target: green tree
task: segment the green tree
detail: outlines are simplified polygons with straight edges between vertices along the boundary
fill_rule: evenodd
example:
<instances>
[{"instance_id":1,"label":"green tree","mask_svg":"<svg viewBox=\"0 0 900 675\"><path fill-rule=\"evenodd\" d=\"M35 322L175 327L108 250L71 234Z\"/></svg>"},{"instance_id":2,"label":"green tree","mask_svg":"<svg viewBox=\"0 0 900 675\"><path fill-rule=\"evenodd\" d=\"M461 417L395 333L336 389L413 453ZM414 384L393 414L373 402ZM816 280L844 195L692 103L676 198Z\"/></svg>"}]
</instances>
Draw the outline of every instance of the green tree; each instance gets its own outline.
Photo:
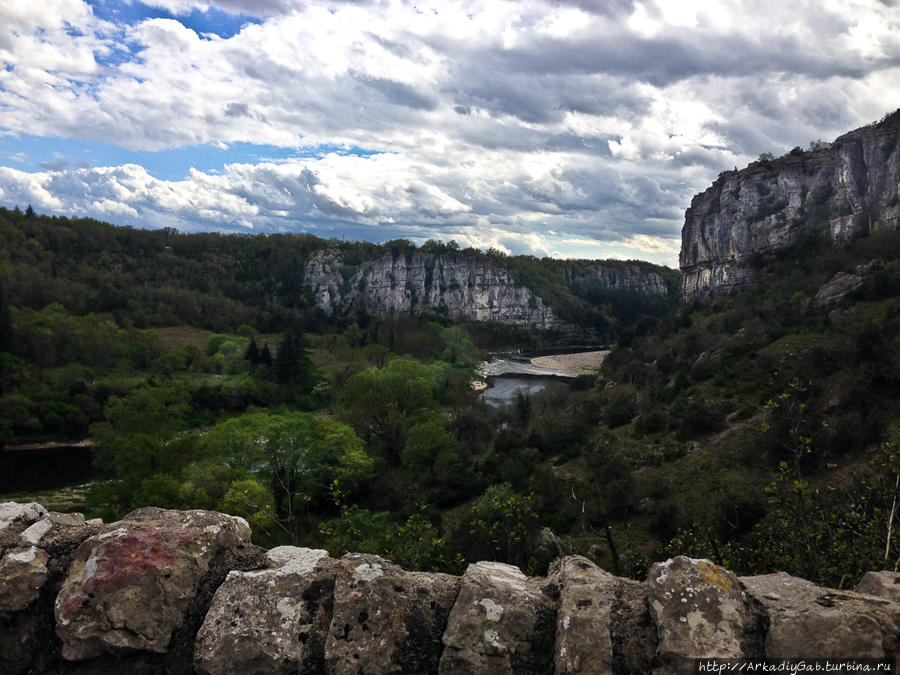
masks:
<instances>
[{"instance_id":1,"label":"green tree","mask_svg":"<svg viewBox=\"0 0 900 675\"><path fill-rule=\"evenodd\" d=\"M486 554L493 560L520 566L524 569L528 564L534 550L534 539L540 525L533 494L521 494L513 491L508 482L490 487L471 509L470 532L475 541L476 551L470 551L470 559Z\"/></svg>"},{"instance_id":2,"label":"green tree","mask_svg":"<svg viewBox=\"0 0 900 675\"><path fill-rule=\"evenodd\" d=\"M265 478L272 497L269 514L271 521L279 526L293 542L297 541L303 526L298 517L302 510L309 511L322 508L328 504L332 482L338 480L353 490L373 472L373 460L365 451L361 440L348 425L333 419L319 418L307 413L290 413L279 415L252 413L228 420L211 431L205 440L210 452L235 467L240 467Z\"/></svg>"},{"instance_id":3,"label":"green tree","mask_svg":"<svg viewBox=\"0 0 900 675\"><path fill-rule=\"evenodd\" d=\"M0 283L0 352L12 352L14 340L13 335L13 327L12 314L8 298L2 283Z\"/></svg>"},{"instance_id":4,"label":"green tree","mask_svg":"<svg viewBox=\"0 0 900 675\"><path fill-rule=\"evenodd\" d=\"M147 384L134 389L125 396L111 396L104 409L104 421L92 424L89 432L96 445L96 460L99 466L120 479L119 493L124 503L128 503L143 480L157 473L177 474L181 468L194 459L195 437L175 437L184 426L184 419L189 409L186 392L172 386L152 386Z\"/></svg>"},{"instance_id":5,"label":"green tree","mask_svg":"<svg viewBox=\"0 0 900 675\"><path fill-rule=\"evenodd\" d=\"M296 327L292 327L286 333L276 352L273 365L273 370L277 381L283 385L297 388L300 392L305 394L311 392L319 378L315 365L305 350L305 343L301 331Z\"/></svg>"},{"instance_id":6,"label":"green tree","mask_svg":"<svg viewBox=\"0 0 900 675\"><path fill-rule=\"evenodd\" d=\"M434 524L425 516L425 506L420 504L414 513L401 523L394 525L386 536L384 542L384 555L407 570L442 571L461 574L462 560L461 555L452 560L447 553L445 544Z\"/></svg>"},{"instance_id":7,"label":"green tree","mask_svg":"<svg viewBox=\"0 0 900 675\"><path fill-rule=\"evenodd\" d=\"M450 363L455 363L459 362L467 366L473 366L478 356L478 352L468 333L461 326L449 326L443 330L441 336L446 348L445 352L442 354L442 358Z\"/></svg>"},{"instance_id":8,"label":"green tree","mask_svg":"<svg viewBox=\"0 0 900 675\"><path fill-rule=\"evenodd\" d=\"M783 570L792 574L840 588L852 586L869 570L895 568L900 558L900 534L894 521L900 481L900 456L894 443L885 443L842 490L831 486L815 487L802 479L783 461L779 477L766 491L773 507L767 517L759 524L750 537L750 562L756 570L768 571Z\"/></svg>"},{"instance_id":9,"label":"green tree","mask_svg":"<svg viewBox=\"0 0 900 675\"><path fill-rule=\"evenodd\" d=\"M390 463L397 464L406 442L407 433L416 413L435 406L434 389L434 379L429 368L409 358L395 358L382 368L369 368L353 375L345 385L340 398L343 418L350 422L370 447L378 447Z\"/></svg>"},{"instance_id":10,"label":"green tree","mask_svg":"<svg viewBox=\"0 0 900 675\"><path fill-rule=\"evenodd\" d=\"M260 362L260 352L258 347L255 341L255 338L251 338L251 340L245 353L244 358L252 365L258 365Z\"/></svg>"},{"instance_id":11,"label":"green tree","mask_svg":"<svg viewBox=\"0 0 900 675\"><path fill-rule=\"evenodd\" d=\"M270 349L267 343L265 343L259 354L260 363L267 367L271 367L274 360Z\"/></svg>"},{"instance_id":12,"label":"green tree","mask_svg":"<svg viewBox=\"0 0 900 675\"><path fill-rule=\"evenodd\" d=\"M409 429L405 446L401 456L402 464L406 467L418 473L430 473L436 459L441 453L452 450L456 444L455 437L448 428L450 420L444 415L439 415L416 424Z\"/></svg>"},{"instance_id":13,"label":"green tree","mask_svg":"<svg viewBox=\"0 0 900 675\"><path fill-rule=\"evenodd\" d=\"M140 475L149 474L164 468L168 453L164 445L184 426L184 418L189 409L185 392L170 386L158 386L144 385L133 390L126 395L111 397L104 408L105 420L91 426L91 435L96 441L101 462L113 470L120 477L136 474Z\"/></svg>"},{"instance_id":14,"label":"green tree","mask_svg":"<svg viewBox=\"0 0 900 675\"><path fill-rule=\"evenodd\" d=\"M812 394L812 382L805 383L795 378L789 384L787 390L767 401L765 405L766 419L763 424L763 430L774 444L780 454L787 454L790 458L797 478L801 478L801 466L808 456L812 454L812 436L807 403Z\"/></svg>"},{"instance_id":15,"label":"green tree","mask_svg":"<svg viewBox=\"0 0 900 675\"><path fill-rule=\"evenodd\" d=\"M384 552L383 542L389 528L389 521L387 512L374 512L360 508L356 503L350 503L347 493L341 489L339 480L334 480L330 489L333 502L338 511L338 516L320 523L319 532L326 537L325 546L333 555L339 556L351 551L355 552L380 554Z\"/></svg>"},{"instance_id":16,"label":"green tree","mask_svg":"<svg viewBox=\"0 0 900 675\"><path fill-rule=\"evenodd\" d=\"M245 478L232 481L217 508L222 512L243 517L247 519L255 536L262 532L266 539L273 542L278 541L278 535L282 530L281 525L273 513L273 505L274 501L271 493L268 489L254 478Z\"/></svg>"}]
</instances>

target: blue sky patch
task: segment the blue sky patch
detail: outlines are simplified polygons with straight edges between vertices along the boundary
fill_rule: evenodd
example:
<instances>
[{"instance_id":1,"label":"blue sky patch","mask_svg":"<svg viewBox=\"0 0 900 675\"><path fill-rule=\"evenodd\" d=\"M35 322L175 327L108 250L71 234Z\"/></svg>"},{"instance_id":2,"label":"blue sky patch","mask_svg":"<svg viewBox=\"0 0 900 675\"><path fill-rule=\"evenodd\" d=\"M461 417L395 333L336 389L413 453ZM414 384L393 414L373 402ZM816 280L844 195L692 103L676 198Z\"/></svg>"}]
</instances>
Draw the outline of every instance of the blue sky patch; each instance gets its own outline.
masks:
<instances>
[{"instance_id":1,"label":"blue sky patch","mask_svg":"<svg viewBox=\"0 0 900 675\"><path fill-rule=\"evenodd\" d=\"M275 162L301 158L317 158L333 153L360 156L370 156L379 153L373 150L329 144L306 148L289 148L240 142L231 144L226 148L208 144L154 151L132 151L109 143L77 138L53 138L25 135L17 137L0 136L0 163L28 172L71 170L85 167L114 166L125 164L137 164L142 166L153 176L162 180L181 180L187 178L191 167L210 174L223 171L226 164L242 163L253 164L270 161Z\"/></svg>"},{"instance_id":2,"label":"blue sky patch","mask_svg":"<svg viewBox=\"0 0 900 675\"><path fill-rule=\"evenodd\" d=\"M157 18L165 18L177 20L183 25L194 30L200 35L213 33L223 38L229 38L240 32L245 25L262 23L257 18L241 14L236 15L227 13L213 7L204 12L194 9L187 15L176 15L164 9L147 6L140 2L127 3L113 0L86 0L92 8L95 16L104 20L119 24L132 25L148 19Z\"/></svg>"}]
</instances>

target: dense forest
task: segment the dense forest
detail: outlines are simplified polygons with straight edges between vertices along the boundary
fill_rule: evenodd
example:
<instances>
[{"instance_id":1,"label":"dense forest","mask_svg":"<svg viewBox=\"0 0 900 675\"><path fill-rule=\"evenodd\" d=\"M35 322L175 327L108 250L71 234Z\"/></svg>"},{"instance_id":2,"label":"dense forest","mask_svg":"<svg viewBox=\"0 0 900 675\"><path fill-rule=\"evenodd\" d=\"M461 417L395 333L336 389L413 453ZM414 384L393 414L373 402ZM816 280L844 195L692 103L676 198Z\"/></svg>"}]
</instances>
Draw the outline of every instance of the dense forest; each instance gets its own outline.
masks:
<instances>
[{"instance_id":1,"label":"dense forest","mask_svg":"<svg viewBox=\"0 0 900 675\"><path fill-rule=\"evenodd\" d=\"M471 387L475 364L496 346L529 347L555 339L504 326L448 323L439 317L325 317L313 310L302 284L303 261L314 251L339 246L349 261L411 243L365 244L286 235L242 237L138 230L4 209L0 211L0 435L5 444L90 437L103 478L83 489L78 507L111 520L140 505L216 509L248 518L260 543L322 546L336 556L348 550L380 553L408 568L459 571L466 561L494 558L539 573L560 551L587 554L608 570L641 578L649 562L671 553L703 554L743 573L783 570L845 588L867 570L891 566L900 554L899 527L888 531L897 496L900 291L900 234L879 231L841 248L815 239L755 263L766 269L765 281L734 296L694 307L562 280L577 263L497 256L562 316L578 317L614 332L611 351L599 374L518 398L506 408L489 408ZM852 273L861 265L867 270L860 285L837 304L818 304L815 293L836 273Z\"/></svg>"}]
</instances>

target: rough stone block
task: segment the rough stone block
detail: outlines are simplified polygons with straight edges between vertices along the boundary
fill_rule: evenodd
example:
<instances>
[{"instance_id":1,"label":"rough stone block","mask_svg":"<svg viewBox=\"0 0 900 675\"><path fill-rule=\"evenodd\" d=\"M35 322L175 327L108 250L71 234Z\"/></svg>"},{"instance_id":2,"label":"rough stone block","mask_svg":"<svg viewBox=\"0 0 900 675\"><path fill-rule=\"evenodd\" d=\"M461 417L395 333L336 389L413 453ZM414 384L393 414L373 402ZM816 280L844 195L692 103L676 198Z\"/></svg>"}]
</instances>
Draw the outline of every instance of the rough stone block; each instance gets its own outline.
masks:
<instances>
[{"instance_id":1,"label":"rough stone block","mask_svg":"<svg viewBox=\"0 0 900 675\"><path fill-rule=\"evenodd\" d=\"M772 658L894 658L900 646L900 603L851 592L824 588L806 580L783 573L767 575L741 578L749 592L764 605L770 618L770 625L765 644L766 656Z\"/></svg>"},{"instance_id":2,"label":"rough stone block","mask_svg":"<svg viewBox=\"0 0 900 675\"><path fill-rule=\"evenodd\" d=\"M733 573L707 560L699 560L679 556L651 567L646 584L651 616L657 627L658 642L659 673L693 673L693 658L704 657L735 658L758 658L763 656L767 620L761 604L747 593L743 584Z\"/></svg>"},{"instance_id":3,"label":"rough stone block","mask_svg":"<svg viewBox=\"0 0 900 675\"><path fill-rule=\"evenodd\" d=\"M449 614L459 591L460 579L446 574L406 572L394 564L374 555L349 554L341 558L335 585L333 617L325 648L326 662L329 672L337 674L365 673L374 675L391 672L414 673L433 673L437 671L442 647L442 638Z\"/></svg>"},{"instance_id":4,"label":"rough stone block","mask_svg":"<svg viewBox=\"0 0 900 675\"><path fill-rule=\"evenodd\" d=\"M551 672L553 668L553 650L558 590L545 579L529 579L515 566L493 562L480 562L469 565L463 577L460 592L451 612L443 639L445 647L440 663L439 673L536 673Z\"/></svg>"},{"instance_id":5,"label":"rough stone block","mask_svg":"<svg viewBox=\"0 0 900 675\"><path fill-rule=\"evenodd\" d=\"M16 548L7 550L0 561L0 613L12 613L25 609L35 600L39 597L42 588L48 577L48 566L49 556L45 551L34 546L26 548Z\"/></svg>"},{"instance_id":6,"label":"rough stone block","mask_svg":"<svg viewBox=\"0 0 900 675\"><path fill-rule=\"evenodd\" d=\"M109 525L105 531L86 540L76 550L71 567L55 602L56 631L63 643L62 656L69 660L89 659L104 652L121 653L136 650L166 653L172 634L184 621L186 611L216 555L228 548L249 543L251 529L243 519L207 511L180 511L146 508L128 514L122 521Z\"/></svg>"},{"instance_id":7,"label":"rough stone block","mask_svg":"<svg viewBox=\"0 0 900 675\"><path fill-rule=\"evenodd\" d=\"M856 587L855 592L883 597L889 599L900 602L900 572L884 570L886 571L872 571L867 573Z\"/></svg>"},{"instance_id":8,"label":"rough stone block","mask_svg":"<svg viewBox=\"0 0 900 675\"><path fill-rule=\"evenodd\" d=\"M0 504L0 531L4 530L14 523L22 523L29 524L34 522L47 515L47 511L42 505L35 502L26 503L8 502L4 502Z\"/></svg>"},{"instance_id":9,"label":"rough stone block","mask_svg":"<svg viewBox=\"0 0 900 675\"><path fill-rule=\"evenodd\" d=\"M554 652L555 673L593 673L642 674L650 671L656 648L656 630L650 616L643 584L611 575L581 556L570 556L554 561L547 578L559 587L560 596L556 627L556 642Z\"/></svg>"},{"instance_id":10,"label":"rough stone block","mask_svg":"<svg viewBox=\"0 0 900 675\"><path fill-rule=\"evenodd\" d=\"M269 550L267 556L271 569L244 572L232 571L216 592L196 639L195 662L199 670L210 674L303 673L322 672L324 665L324 645L332 613L334 581L337 564L324 550L284 546Z\"/></svg>"}]
</instances>

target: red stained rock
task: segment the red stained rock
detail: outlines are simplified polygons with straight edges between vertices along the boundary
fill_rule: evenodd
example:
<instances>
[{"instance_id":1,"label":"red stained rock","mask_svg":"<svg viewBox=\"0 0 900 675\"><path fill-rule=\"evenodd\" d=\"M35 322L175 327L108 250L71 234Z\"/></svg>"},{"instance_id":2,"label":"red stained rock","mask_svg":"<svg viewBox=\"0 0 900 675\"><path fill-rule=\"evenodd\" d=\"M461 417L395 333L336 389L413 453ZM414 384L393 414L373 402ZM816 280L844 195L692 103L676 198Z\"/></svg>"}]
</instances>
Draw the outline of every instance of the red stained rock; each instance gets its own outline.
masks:
<instances>
[{"instance_id":1,"label":"red stained rock","mask_svg":"<svg viewBox=\"0 0 900 675\"><path fill-rule=\"evenodd\" d=\"M854 590L857 593L873 595L900 602L900 572L885 570L881 571L871 571L866 574Z\"/></svg>"},{"instance_id":2,"label":"red stained rock","mask_svg":"<svg viewBox=\"0 0 900 675\"><path fill-rule=\"evenodd\" d=\"M219 513L203 511L171 511L147 507L131 513L121 521L107 526L105 531L86 540L79 547L55 603L56 631L63 643L62 656L69 660L89 659L104 652L119 653L138 650L166 653L172 633L184 622L185 614L215 556L226 549L249 543L250 531L246 521Z\"/></svg>"}]
</instances>

